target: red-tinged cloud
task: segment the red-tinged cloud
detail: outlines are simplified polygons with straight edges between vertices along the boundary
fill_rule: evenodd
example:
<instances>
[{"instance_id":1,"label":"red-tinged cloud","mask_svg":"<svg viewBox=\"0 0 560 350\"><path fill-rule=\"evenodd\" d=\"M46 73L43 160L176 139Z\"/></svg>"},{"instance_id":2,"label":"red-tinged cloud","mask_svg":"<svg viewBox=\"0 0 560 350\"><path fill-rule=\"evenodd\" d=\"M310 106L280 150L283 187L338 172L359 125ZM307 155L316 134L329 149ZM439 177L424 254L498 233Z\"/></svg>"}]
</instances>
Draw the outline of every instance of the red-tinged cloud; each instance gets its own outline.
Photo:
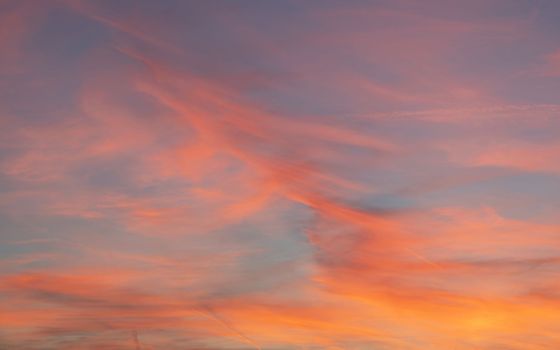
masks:
<instances>
[{"instance_id":1,"label":"red-tinged cloud","mask_svg":"<svg viewBox=\"0 0 560 350\"><path fill-rule=\"evenodd\" d=\"M0 221L0 349L333 349L367 350L374 349L553 349L558 347L559 266L558 167L560 125L554 74L531 73L554 44L541 30L552 25L542 11L523 4L495 5L479 2L454 8L437 1L420 6L407 2L308 4L145 2L78 2L0 4L6 30L0 30L2 69L9 82L1 85L0 104ZM554 56L547 56L549 73L554 71Z\"/></svg>"}]
</instances>

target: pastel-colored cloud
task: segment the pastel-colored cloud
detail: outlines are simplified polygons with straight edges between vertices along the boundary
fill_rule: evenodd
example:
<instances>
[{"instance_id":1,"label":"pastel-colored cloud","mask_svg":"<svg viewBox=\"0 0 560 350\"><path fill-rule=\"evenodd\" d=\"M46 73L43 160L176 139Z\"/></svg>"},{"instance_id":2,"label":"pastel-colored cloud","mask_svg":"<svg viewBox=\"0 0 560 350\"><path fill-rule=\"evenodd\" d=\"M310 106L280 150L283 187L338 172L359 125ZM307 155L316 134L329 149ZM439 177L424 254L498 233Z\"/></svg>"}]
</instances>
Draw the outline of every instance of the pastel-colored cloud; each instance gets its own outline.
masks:
<instances>
[{"instance_id":1,"label":"pastel-colored cloud","mask_svg":"<svg viewBox=\"0 0 560 350\"><path fill-rule=\"evenodd\" d=\"M551 4L469 2L453 5L431 0L420 6L407 1L298 3L222 2L21 2L0 4L0 69L7 82L0 83L0 348L12 349L411 349L552 349L558 347L558 243L559 113L555 67L557 43L546 33L558 29L548 15L560 10Z\"/></svg>"}]
</instances>

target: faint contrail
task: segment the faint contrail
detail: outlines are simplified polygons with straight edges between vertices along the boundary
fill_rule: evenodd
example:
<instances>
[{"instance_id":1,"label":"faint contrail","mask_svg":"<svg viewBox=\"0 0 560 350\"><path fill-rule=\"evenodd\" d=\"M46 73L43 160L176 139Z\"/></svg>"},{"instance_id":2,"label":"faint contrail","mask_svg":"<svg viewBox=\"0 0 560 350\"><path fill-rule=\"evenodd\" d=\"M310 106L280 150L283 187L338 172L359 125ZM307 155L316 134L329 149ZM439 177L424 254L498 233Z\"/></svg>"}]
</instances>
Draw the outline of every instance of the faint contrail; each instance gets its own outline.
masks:
<instances>
[{"instance_id":1,"label":"faint contrail","mask_svg":"<svg viewBox=\"0 0 560 350\"><path fill-rule=\"evenodd\" d=\"M260 346L247 336L235 328L228 322L226 320L222 318L216 313L207 305L201 306L201 310L202 309L210 316L215 320L234 333L243 339L249 344L253 346L258 350L263 350Z\"/></svg>"},{"instance_id":2,"label":"faint contrail","mask_svg":"<svg viewBox=\"0 0 560 350\"><path fill-rule=\"evenodd\" d=\"M141 350L142 348L139 340L137 331L135 330L134 329L132 333L133 339L133 341L135 346L135 350Z\"/></svg>"}]
</instances>

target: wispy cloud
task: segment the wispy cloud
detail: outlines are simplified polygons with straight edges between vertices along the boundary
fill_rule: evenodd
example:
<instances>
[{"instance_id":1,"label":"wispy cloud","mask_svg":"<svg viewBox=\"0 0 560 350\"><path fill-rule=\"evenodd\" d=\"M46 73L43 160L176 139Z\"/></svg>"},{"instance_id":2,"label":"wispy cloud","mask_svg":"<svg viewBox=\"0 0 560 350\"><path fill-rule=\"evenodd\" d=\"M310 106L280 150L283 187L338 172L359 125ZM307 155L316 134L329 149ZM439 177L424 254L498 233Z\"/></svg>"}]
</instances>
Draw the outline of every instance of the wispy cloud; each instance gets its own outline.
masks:
<instances>
[{"instance_id":1,"label":"wispy cloud","mask_svg":"<svg viewBox=\"0 0 560 350\"><path fill-rule=\"evenodd\" d=\"M422 6L406 1L330 3L190 2L23 2L0 4L1 69L8 82L0 84L0 243L0 347L27 349L462 349L551 349L559 346L558 325L558 205L560 108L556 97L555 44L541 29L548 26L546 8L519 3L498 5L480 1L453 7L436 0Z\"/></svg>"}]
</instances>

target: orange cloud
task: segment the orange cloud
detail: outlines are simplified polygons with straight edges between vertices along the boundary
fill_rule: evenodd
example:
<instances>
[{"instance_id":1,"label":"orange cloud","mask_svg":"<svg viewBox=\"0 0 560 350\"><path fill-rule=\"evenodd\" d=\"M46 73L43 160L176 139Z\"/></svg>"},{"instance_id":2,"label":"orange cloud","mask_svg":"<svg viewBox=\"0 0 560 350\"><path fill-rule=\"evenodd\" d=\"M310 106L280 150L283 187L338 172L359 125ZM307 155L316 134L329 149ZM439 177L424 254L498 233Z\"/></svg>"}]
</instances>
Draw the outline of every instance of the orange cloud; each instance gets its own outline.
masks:
<instances>
[{"instance_id":1,"label":"orange cloud","mask_svg":"<svg viewBox=\"0 0 560 350\"><path fill-rule=\"evenodd\" d=\"M300 4L293 12L290 5L226 5L169 3L169 10L158 3L118 4L82 1L43 5L47 15L30 5L10 5L2 17L12 30L0 30L6 70L16 76L15 97L1 101L0 218L3 222L0 255L0 347L34 349L386 349L550 349L558 346L558 220L543 212L557 207L554 189L521 191L505 179L522 173L533 186L545 174L557 182L559 146L556 140L558 106L521 90L509 90L510 80L495 75L516 76L519 66L490 62L513 49L509 45L534 34L528 21L515 16L498 16L482 2L456 11L445 6L422 9L395 2L377 5ZM46 103L27 89L27 82L36 76L53 92ZM74 28L81 43L57 47L48 38L61 36ZM32 69L19 79L19 61ZM21 58L29 50L41 64ZM45 22L23 19L30 13ZM545 209L531 207L540 201Z\"/></svg>"}]
</instances>

